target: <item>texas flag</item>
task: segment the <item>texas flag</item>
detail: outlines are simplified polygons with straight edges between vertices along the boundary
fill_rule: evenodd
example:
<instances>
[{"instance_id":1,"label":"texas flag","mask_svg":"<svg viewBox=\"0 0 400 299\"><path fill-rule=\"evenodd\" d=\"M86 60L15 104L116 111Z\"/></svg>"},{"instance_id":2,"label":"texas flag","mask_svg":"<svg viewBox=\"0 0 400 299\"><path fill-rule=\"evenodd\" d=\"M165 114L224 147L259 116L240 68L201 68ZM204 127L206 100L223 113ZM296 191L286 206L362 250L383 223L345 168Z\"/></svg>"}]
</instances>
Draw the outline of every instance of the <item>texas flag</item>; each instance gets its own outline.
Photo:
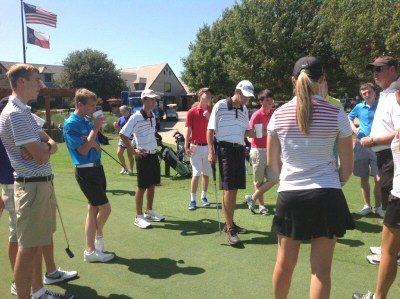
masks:
<instances>
[{"instance_id":1,"label":"texas flag","mask_svg":"<svg viewBox=\"0 0 400 299\"><path fill-rule=\"evenodd\" d=\"M27 43L33 44L43 48L50 48L50 44L49 41L50 37L49 35L44 33L38 32L29 27L27 27Z\"/></svg>"}]
</instances>

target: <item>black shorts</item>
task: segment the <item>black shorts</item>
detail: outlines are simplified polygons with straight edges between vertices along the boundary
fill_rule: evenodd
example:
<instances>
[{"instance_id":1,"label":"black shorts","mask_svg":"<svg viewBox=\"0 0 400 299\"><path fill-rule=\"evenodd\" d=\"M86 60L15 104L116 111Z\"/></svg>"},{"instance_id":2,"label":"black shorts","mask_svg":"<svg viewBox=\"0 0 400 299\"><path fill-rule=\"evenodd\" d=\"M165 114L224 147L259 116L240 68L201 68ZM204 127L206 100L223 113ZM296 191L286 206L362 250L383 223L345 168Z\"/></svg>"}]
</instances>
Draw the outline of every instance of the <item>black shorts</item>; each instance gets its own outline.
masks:
<instances>
[{"instance_id":1,"label":"black shorts","mask_svg":"<svg viewBox=\"0 0 400 299\"><path fill-rule=\"evenodd\" d=\"M387 205L389 196L393 186L394 166L392 153L391 149L386 149L375 153L377 156L377 162L379 173L381 180L382 203L383 210L386 210Z\"/></svg>"},{"instance_id":2,"label":"black shorts","mask_svg":"<svg viewBox=\"0 0 400 299\"><path fill-rule=\"evenodd\" d=\"M246 182L245 159L245 146L232 147L234 146L224 145L218 144L218 148L217 151L219 167L220 179L220 186L223 190L227 190L246 189Z\"/></svg>"},{"instance_id":3,"label":"black shorts","mask_svg":"<svg viewBox=\"0 0 400 299\"><path fill-rule=\"evenodd\" d=\"M276 208L276 213L273 219L272 228L272 232L286 236L296 240L310 240L311 238L326 237L331 239L334 237L343 237L347 229L354 229L355 225L347 205L347 202L341 189L325 188L318 189L286 191L279 192Z\"/></svg>"},{"instance_id":4,"label":"black shorts","mask_svg":"<svg viewBox=\"0 0 400 299\"><path fill-rule=\"evenodd\" d=\"M106 193L106 179L103 167L102 165L96 167L78 168L75 169L75 177L82 191L92 206L98 206L103 205L109 202Z\"/></svg>"},{"instance_id":5,"label":"black shorts","mask_svg":"<svg viewBox=\"0 0 400 299\"><path fill-rule=\"evenodd\" d=\"M383 223L388 227L400 229L400 199L390 194L389 199L385 213L384 219Z\"/></svg>"},{"instance_id":6,"label":"black shorts","mask_svg":"<svg viewBox=\"0 0 400 299\"><path fill-rule=\"evenodd\" d=\"M161 172L159 159L157 154L148 154L143 157L136 157L137 179L138 183L138 187L144 189L151 187L152 185L156 185L160 184L160 180Z\"/></svg>"}]
</instances>

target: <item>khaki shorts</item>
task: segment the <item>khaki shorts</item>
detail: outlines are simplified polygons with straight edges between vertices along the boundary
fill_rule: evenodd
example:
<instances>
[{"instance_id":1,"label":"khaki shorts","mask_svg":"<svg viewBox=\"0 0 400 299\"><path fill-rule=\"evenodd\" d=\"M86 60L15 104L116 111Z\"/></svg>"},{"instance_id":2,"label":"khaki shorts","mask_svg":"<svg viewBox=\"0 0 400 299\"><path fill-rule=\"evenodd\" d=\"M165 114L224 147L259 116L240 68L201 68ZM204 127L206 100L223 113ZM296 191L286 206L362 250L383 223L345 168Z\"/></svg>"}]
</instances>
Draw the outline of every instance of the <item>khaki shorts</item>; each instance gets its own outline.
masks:
<instances>
[{"instance_id":1,"label":"khaki shorts","mask_svg":"<svg viewBox=\"0 0 400 299\"><path fill-rule=\"evenodd\" d=\"M18 243L19 247L26 248L46 246L51 244L52 235L56 230L56 201L53 183L51 180L47 182L15 182L14 187L15 208L17 215L17 229Z\"/></svg>"},{"instance_id":2,"label":"khaki shorts","mask_svg":"<svg viewBox=\"0 0 400 299\"><path fill-rule=\"evenodd\" d=\"M4 203L5 211L6 209L9 213L9 228L10 232L9 237L9 242L18 242L17 234L16 230L17 222L17 218L15 210L14 195L14 184L4 184L2 190L2 199Z\"/></svg>"},{"instance_id":3,"label":"khaki shorts","mask_svg":"<svg viewBox=\"0 0 400 299\"><path fill-rule=\"evenodd\" d=\"M263 184L264 182L264 177L268 181L276 183L279 181L279 177L268 167L267 166L267 154L266 150L260 149L252 148L250 152L250 159L252 163L253 167L253 181L255 186L259 186Z\"/></svg>"},{"instance_id":4,"label":"khaki shorts","mask_svg":"<svg viewBox=\"0 0 400 299\"><path fill-rule=\"evenodd\" d=\"M197 145L196 148L195 152L191 154L191 162L192 166L193 176L199 176L202 174L206 176L210 176L212 175L212 171L210 162L208 160L208 146L201 146Z\"/></svg>"}]
</instances>

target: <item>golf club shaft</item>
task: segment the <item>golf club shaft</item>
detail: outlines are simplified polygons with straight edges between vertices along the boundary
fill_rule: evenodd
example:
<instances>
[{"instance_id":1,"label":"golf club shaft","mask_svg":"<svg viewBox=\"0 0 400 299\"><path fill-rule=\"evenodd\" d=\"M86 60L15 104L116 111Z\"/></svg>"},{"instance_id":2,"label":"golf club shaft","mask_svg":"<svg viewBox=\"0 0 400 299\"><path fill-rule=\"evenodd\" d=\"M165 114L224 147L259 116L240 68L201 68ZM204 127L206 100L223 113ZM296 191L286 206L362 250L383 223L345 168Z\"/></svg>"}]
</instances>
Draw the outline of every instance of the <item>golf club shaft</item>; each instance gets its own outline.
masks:
<instances>
[{"instance_id":1,"label":"golf club shaft","mask_svg":"<svg viewBox=\"0 0 400 299\"><path fill-rule=\"evenodd\" d=\"M221 234L221 225L220 216L219 207L217 191L216 180L216 171L215 160L211 165L212 169L215 193L216 205L218 220L218 225L219 231Z\"/></svg>"},{"instance_id":2,"label":"golf club shaft","mask_svg":"<svg viewBox=\"0 0 400 299\"><path fill-rule=\"evenodd\" d=\"M102 151L106 154L116 162L124 168L124 166L110 154L105 150L103 150L105 149L101 147Z\"/></svg>"},{"instance_id":3,"label":"golf club shaft","mask_svg":"<svg viewBox=\"0 0 400 299\"><path fill-rule=\"evenodd\" d=\"M69 249L69 243L66 232L63 221L60 211L59 207L57 202L56 201L56 206L60 219L64 234L67 244L67 245Z\"/></svg>"}]
</instances>

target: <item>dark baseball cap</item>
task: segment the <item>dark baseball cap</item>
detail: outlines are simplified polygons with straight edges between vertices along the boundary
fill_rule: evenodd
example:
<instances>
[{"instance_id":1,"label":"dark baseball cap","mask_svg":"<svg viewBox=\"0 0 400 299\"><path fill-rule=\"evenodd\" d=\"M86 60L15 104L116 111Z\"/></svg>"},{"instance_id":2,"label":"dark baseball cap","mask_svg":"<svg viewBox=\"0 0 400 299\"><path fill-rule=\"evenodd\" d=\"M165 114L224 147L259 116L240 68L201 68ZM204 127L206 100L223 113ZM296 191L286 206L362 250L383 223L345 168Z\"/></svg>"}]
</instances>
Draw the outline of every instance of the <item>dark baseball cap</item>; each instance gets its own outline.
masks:
<instances>
[{"instance_id":1,"label":"dark baseball cap","mask_svg":"<svg viewBox=\"0 0 400 299\"><path fill-rule=\"evenodd\" d=\"M317 79L323 75L323 68L321 60L315 57L311 56L307 56L299 59L296 63L293 70L293 76L294 76L296 80L299 76L302 70L307 70L309 74L312 79Z\"/></svg>"},{"instance_id":2,"label":"dark baseball cap","mask_svg":"<svg viewBox=\"0 0 400 299\"><path fill-rule=\"evenodd\" d=\"M390 66L395 66L397 69L398 63L398 61L394 58L390 56L382 56L384 57L379 57L374 60L374 62L367 64L366 67L367 70L373 70L374 67L385 66L385 65Z\"/></svg>"},{"instance_id":3,"label":"dark baseball cap","mask_svg":"<svg viewBox=\"0 0 400 299\"><path fill-rule=\"evenodd\" d=\"M205 87L201 88L198 92L198 96L199 96L203 93L209 91L210 91L210 93L214 95L214 90L208 87Z\"/></svg>"}]
</instances>

